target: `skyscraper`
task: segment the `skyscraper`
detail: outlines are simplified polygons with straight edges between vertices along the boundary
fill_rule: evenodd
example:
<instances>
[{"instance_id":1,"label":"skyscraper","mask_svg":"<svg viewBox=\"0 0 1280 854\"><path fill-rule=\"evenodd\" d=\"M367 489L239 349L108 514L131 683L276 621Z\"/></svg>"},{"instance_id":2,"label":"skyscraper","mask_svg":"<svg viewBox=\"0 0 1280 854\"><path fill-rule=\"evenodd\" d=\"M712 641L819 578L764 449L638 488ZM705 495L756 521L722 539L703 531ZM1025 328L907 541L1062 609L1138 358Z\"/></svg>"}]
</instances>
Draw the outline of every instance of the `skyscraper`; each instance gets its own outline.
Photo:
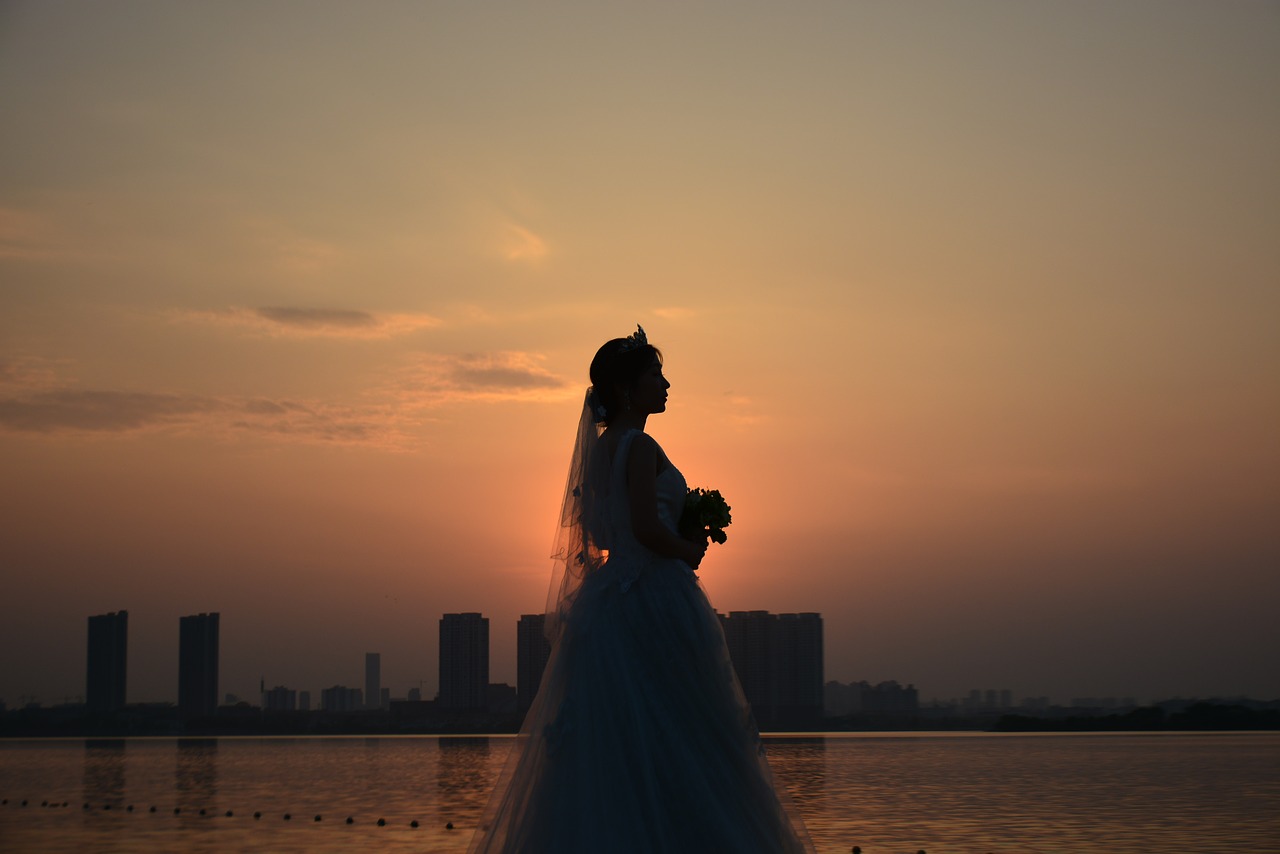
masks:
<instances>
[{"instance_id":1,"label":"skyscraper","mask_svg":"<svg viewBox=\"0 0 1280 854\"><path fill-rule=\"evenodd\" d=\"M730 657L747 701L751 706L757 721L762 727L772 727L777 705L777 651L774 639L776 616L766 611L735 611L721 618Z\"/></svg>"},{"instance_id":2,"label":"skyscraper","mask_svg":"<svg viewBox=\"0 0 1280 854\"><path fill-rule=\"evenodd\" d=\"M489 620L478 613L444 614L440 620L439 667L439 705L443 708L461 710L480 710L486 708L489 676Z\"/></svg>"},{"instance_id":3,"label":"skyscraper","mask_svg":"<svg viewBox=\"0 0 1280 854\"><path fill-rule=\"evenodd\" d=\"M776 615L763 611L732 612L721 619L731 659L746 697L760 726L767 729L800 728L816 724L821 720L823 707L823 629L821 616L817 613L783 614Z\"/></svg>"},{"instance_id":4,"label":"skyscraper","mask_svg":"<svg viewBox=\"0 0 1280 854\"><path fill-rule=\"evenodd\" d=\"M822 720L824 673L823 626L821 616L816 613L778 614L777 641L779 658L778 665L777 720L779 726L803 728L818 724Z\"/></svg>"},{"instance_id":5,"label":"skyscraper","mask_svg":"<svg viewBox=\"0 0 1280 854\"><path fill-rule=\"evenodd\" d=\"M520 712L528 711L537 692L550 654L550 645L545 634L545 614L530 614L520 616L517 627L517 707Z\"/></svg>"},{"instance_id":6,"label":"skyscraper","mask_svg":"<svg viewBox=\"0 0 1280 854\"><path fill-rule=\"evenodd\" d=\"M182 617L180 621L179 678L179 712L184 719L214 715L217 704L219 649L219 614L215 612Z\"/></svg>"},{"instance_id":7,"label":"skyscraper","mask_svg":"<svg viewBox=\"0 0 1280 854\"><path fill-rule=\"evenodd\" d=\"M365 653L365 682L364 695L365 709L376 709L382 707L381 698L382 692L380 674L380 653Z\"/></svg>"},{"instance_id":8,"label":"skyscraper","mask_svg":"<svg viewBox=\"0 0 1280 854\"><path fill-rule=\"evenodd\" d=\"M86 706L91 713L103 713L117 711L126 704L127 638L127 610L88 617L87 665L86 672Z\"/></svg>"}]
</instances>

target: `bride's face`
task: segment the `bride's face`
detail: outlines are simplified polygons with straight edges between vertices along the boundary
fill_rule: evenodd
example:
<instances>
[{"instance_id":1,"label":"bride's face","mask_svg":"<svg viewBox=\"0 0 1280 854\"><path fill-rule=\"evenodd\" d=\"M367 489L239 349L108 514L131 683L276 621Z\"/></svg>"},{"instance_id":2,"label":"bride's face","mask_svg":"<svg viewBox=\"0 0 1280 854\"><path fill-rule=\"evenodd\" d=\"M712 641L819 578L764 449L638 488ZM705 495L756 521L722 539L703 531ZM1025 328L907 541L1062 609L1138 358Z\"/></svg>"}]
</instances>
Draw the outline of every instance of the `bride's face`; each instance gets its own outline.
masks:
<instances>
[{"instance_id":1,"label":"bride's face","mask_svg":"<svg viewBox=\"0 0 1280 854\"><path fill-rule=\"evenodd\" d=\"M661 364L655 359L653 363L640 377L631 391L630 397L632 409L648 414L658 413L666 410L667 392L671 385L664 376Z\"/></svg>"}]
</instances>

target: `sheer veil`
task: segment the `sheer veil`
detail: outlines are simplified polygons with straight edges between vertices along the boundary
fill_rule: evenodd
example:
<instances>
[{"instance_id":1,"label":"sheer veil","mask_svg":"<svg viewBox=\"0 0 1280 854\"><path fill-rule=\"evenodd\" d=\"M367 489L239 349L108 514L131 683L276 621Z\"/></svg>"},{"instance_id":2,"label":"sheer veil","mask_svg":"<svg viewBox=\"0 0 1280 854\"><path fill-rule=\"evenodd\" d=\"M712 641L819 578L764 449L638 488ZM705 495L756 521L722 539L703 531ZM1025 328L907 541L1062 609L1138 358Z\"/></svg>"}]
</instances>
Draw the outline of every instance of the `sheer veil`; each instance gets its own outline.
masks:
<instances>
[{"instance_id":1,"label":"sheer veil","mask_svg":"<svg viewBox=\"0 0 1280 854\"><path fill-rule=\"evenodd\" d=\"M608 526L604 515L609 484L609 462L599 439L603 430L599 423L602 408L596 400L592 389L588 388L584 400L552 546L553 570L547 599L545 632L549 642L554 645L559 635L563 618L569 610L586 575L600 568L608 558L607 532Z\"/></svg>"}]
</instances>

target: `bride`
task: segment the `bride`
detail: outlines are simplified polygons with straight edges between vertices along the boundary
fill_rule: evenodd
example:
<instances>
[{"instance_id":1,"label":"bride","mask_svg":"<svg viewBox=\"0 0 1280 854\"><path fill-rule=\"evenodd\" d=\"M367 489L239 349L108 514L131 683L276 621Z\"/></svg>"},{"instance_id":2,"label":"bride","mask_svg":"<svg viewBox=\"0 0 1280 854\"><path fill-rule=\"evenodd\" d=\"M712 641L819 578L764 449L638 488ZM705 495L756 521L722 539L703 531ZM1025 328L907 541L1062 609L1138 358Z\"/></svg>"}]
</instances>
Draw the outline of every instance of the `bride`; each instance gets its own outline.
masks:
<instances>
[{"instance_id":1,"label":"bride","mask_svg":"<svg viewBox=\"0 0 1280 854\"><path fill-rule=\"evenodd\" d=\"M708 540L683 538L676 529L687 491L685 479L645 430L648 416L665 411L669 384L664 376L661 355L639 327L634 335L605 342L593 360L559 522L546 624L552 651L536 697L470 846L471 852L594 852L798 852L814 850L798 817L788 811L774 787L760 738L731 665L719 619L694 574L706 552Z\"/></svg>"}]
</instances>

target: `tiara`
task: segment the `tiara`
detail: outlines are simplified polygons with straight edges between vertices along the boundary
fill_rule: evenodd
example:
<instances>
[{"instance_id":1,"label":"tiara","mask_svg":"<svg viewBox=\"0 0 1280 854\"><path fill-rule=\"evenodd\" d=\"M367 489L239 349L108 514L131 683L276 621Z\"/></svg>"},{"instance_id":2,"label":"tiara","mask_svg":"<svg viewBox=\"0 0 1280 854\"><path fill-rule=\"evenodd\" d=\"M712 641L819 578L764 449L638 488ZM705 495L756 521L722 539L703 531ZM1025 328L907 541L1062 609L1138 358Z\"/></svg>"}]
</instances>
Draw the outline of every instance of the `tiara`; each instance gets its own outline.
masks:
<instances>
[{"instance_id":1,"label":"tiara","mask_svg":"<svg viewBox=\"0 0 1280 854\"><path fill-rule=\"evenodd\" d=\"M625 339L618 349L618 353L624 353L637 348L648 346L647 336L641 325L637 324L637 331Z\"/></svg>"}]
</instances>

